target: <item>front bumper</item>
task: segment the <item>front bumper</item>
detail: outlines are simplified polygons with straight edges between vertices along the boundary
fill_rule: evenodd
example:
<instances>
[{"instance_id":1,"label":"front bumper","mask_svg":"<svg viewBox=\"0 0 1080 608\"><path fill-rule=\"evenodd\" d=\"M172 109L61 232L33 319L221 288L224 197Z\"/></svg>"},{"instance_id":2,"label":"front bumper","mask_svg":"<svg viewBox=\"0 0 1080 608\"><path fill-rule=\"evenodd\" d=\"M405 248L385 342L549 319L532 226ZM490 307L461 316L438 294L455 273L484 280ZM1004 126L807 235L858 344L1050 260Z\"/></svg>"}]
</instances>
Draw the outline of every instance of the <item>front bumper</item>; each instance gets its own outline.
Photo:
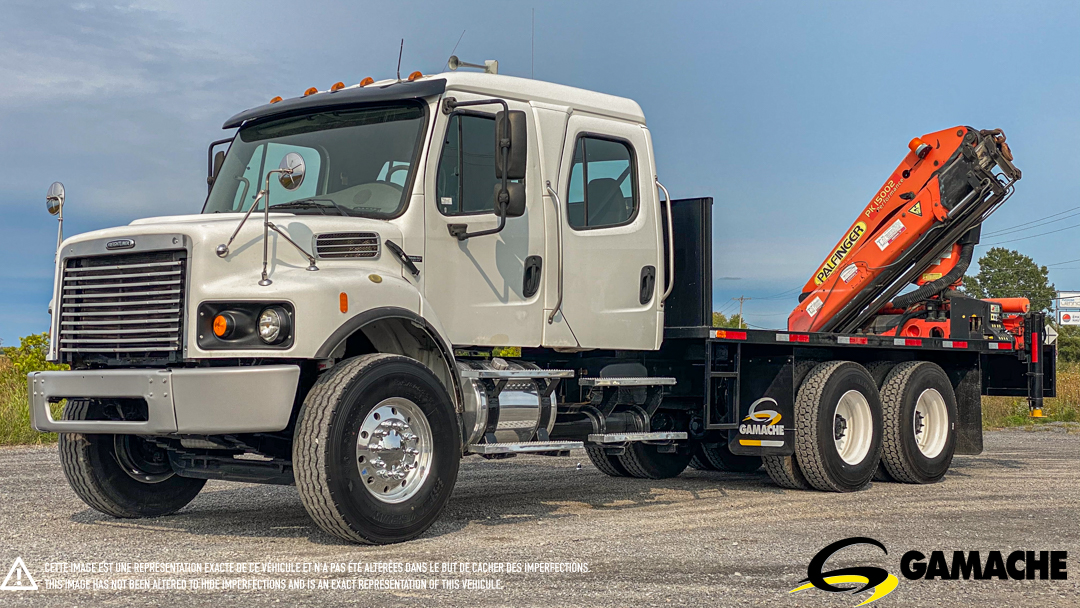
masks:
<instances>
[{"instance_id":1,"label":"front bumper","mask_svg":"<svg viewBox=\"0 0 1080 608\"><path fill-rule=\"evenodd\" d=\"M115 434L216 434L281 431L288 425L299 378L299 367L294 365L271 365L265 366L176 369L123 369L34 372L27 376L32 428L39 431ZM148 417L146 421L54 420L48 403L71 398L141 398L147 402Z\"/></svg>"}]
</instances>

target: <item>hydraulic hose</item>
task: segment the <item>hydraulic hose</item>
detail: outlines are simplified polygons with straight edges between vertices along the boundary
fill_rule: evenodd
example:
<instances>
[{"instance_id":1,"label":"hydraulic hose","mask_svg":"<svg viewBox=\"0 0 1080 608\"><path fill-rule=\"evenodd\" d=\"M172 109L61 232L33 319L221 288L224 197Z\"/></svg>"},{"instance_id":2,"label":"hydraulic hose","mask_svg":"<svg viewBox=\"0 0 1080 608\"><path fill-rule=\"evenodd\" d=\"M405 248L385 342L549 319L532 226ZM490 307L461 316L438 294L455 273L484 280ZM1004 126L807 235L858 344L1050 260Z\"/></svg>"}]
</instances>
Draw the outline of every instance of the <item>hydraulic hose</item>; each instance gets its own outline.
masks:
<instances>
[{"instance_id":1,"label":"hydraulic hose","mask_svg":"<svg viewBox=\"0 0 1080 608\"><path fill-rule=\"evenodd\" d=\"M910 306L940 293L961 279L972 261L975 244L964 244L961 249L958 263L947 273L939 279L926 283L915 290L895 297L890 305L891 308L906 309Z\"/></svg>"}]
</instances>

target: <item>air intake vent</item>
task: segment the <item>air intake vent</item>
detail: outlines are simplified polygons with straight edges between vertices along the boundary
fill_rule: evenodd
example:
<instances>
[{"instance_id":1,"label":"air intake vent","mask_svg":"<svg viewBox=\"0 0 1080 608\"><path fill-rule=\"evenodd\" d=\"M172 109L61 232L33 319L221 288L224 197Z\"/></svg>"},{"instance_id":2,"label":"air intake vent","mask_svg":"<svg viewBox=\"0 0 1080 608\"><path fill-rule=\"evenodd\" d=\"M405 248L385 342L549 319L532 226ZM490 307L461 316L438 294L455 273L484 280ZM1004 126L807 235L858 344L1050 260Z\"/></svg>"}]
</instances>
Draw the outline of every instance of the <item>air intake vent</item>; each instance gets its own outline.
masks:
<instances>
[{"instance_id":1,"label":"air intake vent","mask_svg":"<svg viewBox=\"0 0 1080 608\"><path fill-rule=\"evenodd\" d=\"M185 272L185 251L162 251L147 253L111 255L68 259L63 270L60 303L59 338L61 358L69 362L75 354L113 358L166 357L180 350L183 312Z\"/></svg>"},{"instance_id":2,"label":"air intake vent","mask_svg":"<svg viewBox=\"0 0 1080 608\"><path fill-rule=\"evenodd\" d=\"M321 259L371 259L378 258L380 254L380 246L379 235L374 232L340 232L320 234L315 236L315 246L316 256Z\"/></svg>"}]
</instances>

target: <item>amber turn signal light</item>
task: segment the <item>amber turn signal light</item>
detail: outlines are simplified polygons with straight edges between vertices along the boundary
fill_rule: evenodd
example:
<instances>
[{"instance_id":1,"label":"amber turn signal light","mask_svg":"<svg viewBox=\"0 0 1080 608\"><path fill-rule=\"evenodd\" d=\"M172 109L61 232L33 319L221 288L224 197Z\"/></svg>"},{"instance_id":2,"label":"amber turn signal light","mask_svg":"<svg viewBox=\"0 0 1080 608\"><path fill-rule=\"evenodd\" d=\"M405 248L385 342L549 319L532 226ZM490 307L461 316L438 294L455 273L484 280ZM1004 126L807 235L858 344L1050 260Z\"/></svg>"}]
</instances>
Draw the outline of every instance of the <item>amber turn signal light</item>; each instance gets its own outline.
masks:
<instances>
[{"instance_id":1,"label":"amber turn signal light","mask_svg":"<svg viewBox=\"0 0 1080 608\"><path fill-rule=\"evenodd\" d=\"M224 314L220 314L214 317L212 329L216 337L224 339L230 337L234 331L235 327L235 323L230 315Z\"/></svg>"},{"instance_id":2,"label":"amber turn signal light","mask_svg":"<svg viewBox=\"0 0 1080 608\"><path fill-rule=\"evenodd\" d=\"M359 86L362 87L369 85L375 82L373 78L369 76L360 81Z\"/></svg>"},{"instance_id":3,"label":"amber turn signal light","mask_svg":"<svg viewBox=\"0 0 1080 608\"><path fill-rule=\"evenodd\" d=\"M335 92L340 90L344 88L345 87L344 83L339 81L330 87L330 92Z\"/></svg>"},{"instance_id":4,"label":"amber turn signal light","mask_svg":"<svg viewBox=\"0 0 1080 608\"><path fill-rule=\"evenodd\" d=\"M421 72L419 71L413 71L409 76L407 80L411 82L422 77L423 76Z\"/></svg>"},{"instance_id":5,"label":"amber turn signal light","mask_svg":"<svg viewBox=\"0 0 1080 608\"><path fill-rule=\"evenodd\" d=\"M282 97L280 96L276 96L272 99L271 99L269 103L272 104L282 101Z\"/></svg>"},{"instance_id":6,"label":"amber turn signal light","mask_svg":"<svg viewBox=\"0 0 1080 608\"><path fill-rule=\"evenodd\" d=\"M318 89L315 87L309 87L304 93L304 97L314 94L318 92Z\"/></svg>"}]
</instances>

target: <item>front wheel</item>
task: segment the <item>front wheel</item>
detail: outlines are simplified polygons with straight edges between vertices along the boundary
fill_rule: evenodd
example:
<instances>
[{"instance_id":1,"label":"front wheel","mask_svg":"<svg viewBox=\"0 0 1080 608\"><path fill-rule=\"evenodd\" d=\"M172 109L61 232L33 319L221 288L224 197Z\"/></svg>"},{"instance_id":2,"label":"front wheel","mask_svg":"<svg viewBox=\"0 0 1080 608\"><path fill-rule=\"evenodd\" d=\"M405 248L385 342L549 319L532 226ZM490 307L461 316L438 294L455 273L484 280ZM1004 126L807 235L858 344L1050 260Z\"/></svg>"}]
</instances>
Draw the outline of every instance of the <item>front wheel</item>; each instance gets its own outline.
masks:
<instances>
[{"instance_id":1,"label":"front wheel","mask_svg":"<svg viewBox=\"0 0 1080 608\"><path fill-rule=\"evenodd\" d=\"M181 477L173 473L166 451L143 437L128 435L61 433L58 442L59 454L63 470L71 488L87 505L100 512L119 518L138 518L155 517L174 513L191 502L203 488L206 480ZM72 399L64 407L63 420L84 420L90 418L91 409L103 407L101 402L82 399Z\"/></svg>"},{"instance_id":2,"label":"front wheel","mask_svg":"<svg viewBox=\"0 0 1080 608\"><path fill-rule=\"evenodd\" d=\"M432 372L417 361L398 355L370 354L343 361L319 378L305 400L299 416L293 447L293 461L297 487L304 506L314 521L325 531L345 540L370 544L385 544L410 540L427 530L444 509L456 481L461 453L460 434L456 411L445 388Z\"/></svg>"}]
</instances>

